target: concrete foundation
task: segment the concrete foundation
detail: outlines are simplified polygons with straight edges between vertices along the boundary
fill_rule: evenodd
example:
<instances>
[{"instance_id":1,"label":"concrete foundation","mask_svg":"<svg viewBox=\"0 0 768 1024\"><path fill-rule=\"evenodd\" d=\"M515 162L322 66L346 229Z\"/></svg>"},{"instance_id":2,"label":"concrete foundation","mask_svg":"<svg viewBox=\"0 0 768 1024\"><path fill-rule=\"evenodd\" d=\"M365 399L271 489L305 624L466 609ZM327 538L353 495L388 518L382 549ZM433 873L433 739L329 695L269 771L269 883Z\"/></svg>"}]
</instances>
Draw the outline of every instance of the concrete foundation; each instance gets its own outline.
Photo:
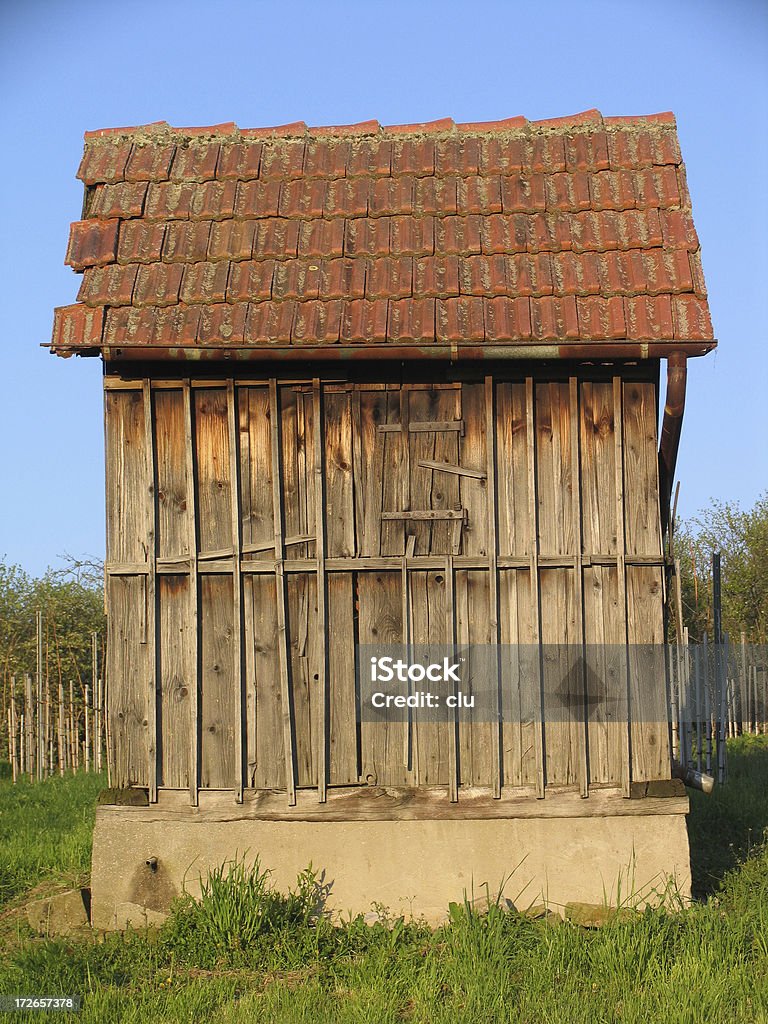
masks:
<instances>
[{"instance_id":1,"label":"concrete foundation","mask_svg":"<svg viewBox=\"0 0 768 1024\"><path fill-rule=\"evenodd\" d=\"M297 874L312 862L328 888L327 908L342 915L370 912L374 903L386 905L393 914L424 919L434 926L445 919L449 902L484 897L486 882L493 896L500 891L521 910L540 902L560 913L568 902L616 904L658 902L671 883L684 899L690 896L689 848L685 819L688 799L622 800L618 794L591 795L588 801L568 792L508 807L518 815L505 818L497 800L494 818L412 818L361 820L271 820L256 816L259 810L235 804L231 794L201 793L200 807L185 806L186 794L161 793L159 803L148 807L99 806L94 833L92 877L92 926L105 930L161 922L174 896L184 889L197 896L208 870L237 856L259 857L262 867L271 869L273 885L284 891L295 885Z\"/></svg>"}]
</instances>

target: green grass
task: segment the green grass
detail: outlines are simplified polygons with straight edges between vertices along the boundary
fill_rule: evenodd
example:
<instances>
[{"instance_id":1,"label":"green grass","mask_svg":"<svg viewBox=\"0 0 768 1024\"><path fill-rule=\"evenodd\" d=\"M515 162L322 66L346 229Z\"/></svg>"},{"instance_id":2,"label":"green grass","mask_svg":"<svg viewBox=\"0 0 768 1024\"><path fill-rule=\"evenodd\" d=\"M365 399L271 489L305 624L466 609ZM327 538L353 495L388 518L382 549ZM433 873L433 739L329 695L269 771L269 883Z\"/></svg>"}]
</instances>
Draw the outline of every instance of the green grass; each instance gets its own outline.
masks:
<instances>
[{"instance_id":1,"label":"green grass","mask_svg":"<svg viewBox=\"0 0 768 1024\"><path fill-rule=\"evenodd\" d=\"M180 899L167 923L157 932L115 934L86 941L40 940L30 936L11 903L6 910L5 954L0 960L0 993L80 993L83 997L82 1022L205 1022L209 1024L370 1024L529 1024L601 1024L606 1021L633 1024L743 1024L768 1021L768 848L762 840L768 820L768 740L745 737L730 744L730 784L708 798L695 794L690 822L694 876L701 899L681 912L657 909L614 919L598 931L538 921L492 906L485 915L454 906L450 923L436 932L401 919L371 926L357 919L337 928L317 915L318 881L308 870L289 894L274 893L266 873L235 863L212 875L200 904ZM24 878L23 884L11 873L10 893L63 873L69 879L87 868L94 785L81 777L25 787L26 797L0 782L0 864L9 848ZM8 821L18 821L25 808L37 811L25 834L32 855L25 860ZM58 841L34 835L48 830L48 812L56 823Z\"/></svg>"}]
</instances>

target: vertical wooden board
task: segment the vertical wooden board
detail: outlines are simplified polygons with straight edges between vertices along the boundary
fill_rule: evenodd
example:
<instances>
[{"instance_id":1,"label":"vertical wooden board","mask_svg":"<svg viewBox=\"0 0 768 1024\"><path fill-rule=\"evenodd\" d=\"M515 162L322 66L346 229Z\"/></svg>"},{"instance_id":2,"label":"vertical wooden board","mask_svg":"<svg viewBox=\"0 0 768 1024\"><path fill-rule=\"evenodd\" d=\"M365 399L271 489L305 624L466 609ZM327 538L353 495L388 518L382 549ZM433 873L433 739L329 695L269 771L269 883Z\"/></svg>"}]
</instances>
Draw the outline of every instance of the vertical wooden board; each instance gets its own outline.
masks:
<instances>
[{"instance_id":1,"label":"vertical wooden board","mask_svg":"<svg viewBox=\"0 0 768 1024\"><path fill-rule=\"evenodd\" d=\"M232 487L230 463L227 394L226 389L202 388L194 390L195 415L194 420L197 487L198 541L201 553L232 549Z\"/></svg>"},{"instance_id":2,"label":"vertical wooden board","mask_svg":"<svg viewBox=\"0 0 768 1024\"><path fill-rule=\"evenodd\" d=\"M113 576L108 579L109 615L107 621L107 682L109 690L109 724L115 757L112 785L119 787L134 785L145 786L149 784L148 750L149 746L149 676L148 645L142 642L146 584L146 576Z\"/></svg>"},{"instance_id":3,"label":"vertical wooden board","mask_svg":"<svg viewBox=\"0 0 768 1024\"><path fill-rule=\"evenodd\" d=\"M315 575L302 573L286 574L291 689L293 700L295 731L295 757L297 772L297 787L309 787L317 784L316 761L313 757L316 722L315 703L313 697L316 683L317 667L316 661L317 617L316 597L317 587Z\"/></svg>"},{"instance_id":4,"label":"vertical wooden board","mask_svg":"<svg viewBox=\"0 0 768 1024\"><path fill-rule=\"evenodd\" d=\"M352 557L356 554L353 464L352 413L353 396L350 392L325 393L324 401L325 409L323 436L325 440L326 524L327 557Z\"/></svg>"},{"instance_id":5,"label":"vertical wooden board","mask_svg":"<svg viewBox=\"0 0 768 1024\"><path fill-rule=\"evenodd\" d=\"M264 552L269 555L268 545L274 545L273 485L270 446L269 395L267 387L243 387L238 389L238 411L239 415L242 540L244 549L256 545L264 545Z\"/></svg>"},{"instance_id":6,"label":"vertical wooden board","mask_svg":"<svg viewBox=\"0 0 768 1024\"><path fill-rule=\"evenodd\" d=\"M626 555L657 556L661 555L661 535L658 488L657 419L655 388L651 382L625 382L623 387L624 461L624 482L626 509Z\"/></svg>"},{"instance_id":7,"label":"vertical wooden board","mask_svg":"<svg viewBox=\"0 0 768 1024\"><path fill-rule=\"evenodd\" d=\"M379 433L379 440L383 439L382 480L382 500L381 511L403 511L403 484L406 462L402 431L389 431L384 433ZM405 551L405 532L404 523L397 521L379 522L382 555L403 555ZM401 391L389 390L383 396L385 403L386 413L383 422L390 423L400 423L401 415Z\"/></svg>"},{"instance_id":8,"label":"vertical wooden board","mask_svg":"<svg viewBox=\"0 0 768 1024\"><path fill-rule=\"evenodd\" d=\"M460 463L462 467L487 472L485 397L484 383L463 383L461 394L461 415L464 421L464 435L460 440ZM487 481L466 477L460 477L460 504L467 512L468 520L463 530L462 553L466 555L484 556L488 554L488 530Z\"/></svg>"},{"instance_id":9,"label":"vertical wooden board","mask_svg":"<svg viewBox=\"0 0 768 1024\"><path fill-rule=\"evenodd\" d=\"M386 439L390 436L377 430L378 425L387 422L387 409L388 397L386 392L356 390L355 401L359 403L359 438L355 440L359 447L359 458L355 464L354 492L357 509L356 519L361 525L361 535L357 539L357 549L362 556L375 557L382 553L382 529L381 518L383 494L385 449Z\"/></svg>"},{"instance_id":10,"label":"vertical wooden board","mask_svg":"<svg viewBox=\"0 0 768 1024\"><path fill-rule=\"evenodd\" d=\"M275 584L273 575L251 574L244 577L246 695L247 733L247 761L250 784L257 789L285 789L285 757L283 739L282 699L280 681Z\"/></svg>"},{"instance_id":11,"label":"vertical wooden board","mask_svg":"<svg viewBox=\"0 0 768 1024\"><path fill-rule=\"evenodd\" d=\"M115 563L135 563L148 561L148 546L145 497L149 483L147 479L147 457L145 449L145 421L143 393L139 390L105 391L106 446L107 561Z\"/></svg>"},{"instance_id":12,"label":"vertical wooden board","mask_svg":"<svg viewBox=\"0 0 768 1024\"><path fill-rule=\"evenodd\" d=\"M527 511L529 506L526 427L525 385L521 383L500 383L496 384L496 403L498 534L499 554L504 555L525 556L531 553L531 523Z\"/></svg>"},{"instance_id":13,"label":"vertical wooden board","mask_svg":"<svg viewBox=\"0 0 768 1024\"><path fill-rule=\"evenodd\" d=\"M182 390L164 390L154 391L154 437L157 486L157 543L158 557L165 558L189 556L189 533L187 521L187 507L189 498L185 454L184 400Z\"/></svg>"},{"instance_id":14,"label":"vertical wooden board","mask_svg":"<svg viewBox=\"0 0 768 1024\"><path fill-rule=\"evenodd\" d=\"M502 648L502 658L508 659L502 670L502 710L504 721L502 736L502 761L505 786L536 786L536 774L535 731L540 717L540 697L537 680L530 671L534 643L531 610L530 569L513 569L499 571L500 641L501 645L515 645L518 649L517 656L506 646Z\"/></svg>"},{"instance_id":15,"label":"vertical wooden board","mask_svg":"<svg viewBox=\"0 0 768 1024\"><path fill-rule=\"evenodd\" d=\"M191 714L193 689L197 684L196 671L192 659L193 646L188 633L193 626L188 617L190 577L186 575L162 575L157 577L159 641L158 680L161 726L159 760L161 768L161 785L172 788L185 788L189 787Z\"/></svg>"},{"instance_id":16,"label":"vertical wooden board","mask_svg":"<svg viewBox=\"0 0 768 1024\"><path fill-rule=\"evenodd\" d=\"M358 624L358 643L363 644L402 644L402 621L401 574L396 572L362 572L357 574ZM411 784L412 778L405 765L404 754L407 723L368 722L361 720L361 733L363 781L379 785L403 786Z\"/></svg>"},{"instance_id":17,"label":"vertical wooden board","mask_svg":"<svg viewBox=\"0 0 768 1024\"><path fill-rule=\"evenodd\" d=\"M536 385L536 440L539 537L539 555L576 554L572 491L574 476L571 457L568 384L550 382Z\"/></svg>"},{"instance_id":18,"label":"vertical wooden board","mask_svg":"<svg viewBox=\"0 0 768 1024\"><path fill-rule=\"evenodd\" d=\"M580 638L576 636L576 617L574 575L572 569L542 568L540 574L542 620L543 669L546 763L547 785L571 785L579 779L580 744L584 729L584 711L582 701L582 683L575 670L579 648Z\"/></svg>"},{"instance_id":19,"label":"vertical wooden board","mask_svg":"<svg viewBox=\"0 0 768 1024\"><path fill-rule=\"evenodd\" d=\"M670 778L670 760L663 650L664 635L662 599L663 589L662 568L655 566L627 566L627 623L629 647L629 693L631 724L632 780L638 782Z\"/></svg>"},{"instance_id":20,"label":"vertical wooden board","mask_svg":"<svg viewBox=\"0 0 768 1024\"><path fill-rule=\"evenodd\" d=\"M455 466L459 463L458 435L455 431L409 432L410 504L411 510L454 509L459 503L459 477L420 466L420 460L445 462ZM458 390L450 389L408 390L410 406L410 420L415 422L454 421L460 417ZM415 555L448 554L451 550L450 545L453 523L433 522L412 522L407 524L405 533L416 537Z\"/></svg>"},{"instance_id":21,"label":"vertical wooden board","mask_svg":"<svg viewBox=\"0 0 768 1024\"><path fill-rule=\"evenodd\" d=\"M581 386L581 467L584 552L588 554L615 554L617 550L616 484L616 453L613 399L613 389L610 383L584 381Z\"/></svg>"},{"instance_id":22,"label":"vertical wooden board","mask_svg":"<svg viewBox=\"0 0 768 1024\"><path fill-rule=\"evenodd\" d=\"M311 430L312 396L293 386L285 385L278 388L281 414L283 527L285 539L315 534L314 504L309 510L308 505L310 490L314 501L314 483L312 470L314 466L313 443ZM314 548L314 543L306 542L287 546L286 557L297 558L309 557Z\"/></svg>"},{"instance_id":23,"label":"vertical wooden board","mask_svg":"<svg viewBox=\"0 0 768 1024\"><path fill-rule=\"evenodd\" d=\"M443 646L450 642L446 632L446 585L444 572L432 572L410 571L412 626L411 643L418 645L434 644ZM414 756L417 761L416 774L420 785L443 785L448 783L450 724L446 722L416 722L414 724ZM447 686L440 684L437 690L443 698L449 693ZM430 689L427 683L413 689Z\"/></svg>"},{"instance_id":24,"label":"vertical wooden board","mask_svg":"<svg viewBox=\"0 0 768 1024\"><path fill-rule=\"evenodd\" d=\"M232 580L230 575L206 574L200 576L200 678L201 742L201 788L232 789L235 776L235 732L240 726L237 720L237 678L234 662L234 634Z\"/></svg>"},{"instance_id":25,"label":"vertical wooden board","mask_svg":"<svg viewBox=\"0 0 768 1024\"><path fill-rule=\"evenodd\" d=\"M328 652L330 734L329 739L329 784L334 785L356 784L359 778L357 712L355 676L355 638L353 573L332 573L327 576L328 594L328 617L330 641Z\"/></svg>"},{"instance_id":26,"label":"vertical wooden board","mask_svg":"<svg viewBox=\"0 0 768 1024\"><path fill-rule=\"evenodd\" d=\"M584 571L584 617L588 664L587 689L589 720L588 732L590 780L594 783L615 786L621 786L627 716L627 685L623 659L617 653L625 648L625 633L618 603L624 600L624 595L619 595L617 567L601 566L587 566Z\"/></svg>"},{"instance_id":27,"label":"vertical wooden board","mask_svg":"<svg viewBox=\"0 0 768 1024\"><path fill-rule=\"evenodd\" d=\"M473 686L472 644L490 645L488 573L484 571L457 570L455 587L456 599L456 627L458 652L469 659L462 672L462 689L465 693L468 685L471 693ZM491 757L491 724L486 722L459 722L459 770L460 784L465 787L472 786L491 787L493 780Z\"/></svg>"}]
</instances>

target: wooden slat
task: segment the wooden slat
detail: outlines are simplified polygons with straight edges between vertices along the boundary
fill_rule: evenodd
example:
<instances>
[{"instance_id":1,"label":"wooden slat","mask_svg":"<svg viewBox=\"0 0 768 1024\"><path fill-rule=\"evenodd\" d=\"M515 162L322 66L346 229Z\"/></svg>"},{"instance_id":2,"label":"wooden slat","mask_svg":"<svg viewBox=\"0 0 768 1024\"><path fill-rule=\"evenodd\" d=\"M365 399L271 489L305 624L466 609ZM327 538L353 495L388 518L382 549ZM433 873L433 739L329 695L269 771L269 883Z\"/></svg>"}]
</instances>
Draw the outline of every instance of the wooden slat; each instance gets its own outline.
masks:
<instances>
[{"instance_id":1,"label":"wooden slat","mask_svg":"<svg viewBox=\"0 0 768 1024\"><path fill-rule=\"evenodd\" d=\"M229 468L231 483L231 514L233 569L232 576L233 598L233 646L234 680L236 689L235 758L235 798L238 803L242 803L245 771L243 741L245 703L244 698L242 635L243 624L242 603L242 586L240 552L241 510L239 473L240 465L238 446L239 426L234 381L230 379L227 384L227 401L229 444Z\"/></svg>"},{"instance_id":2,"label":"wooden slat","mask_svg":"<svg viewBox=\"0 0 768 1024\"><path fill-rule=\"evenodd\" d=\"M157 673L156 582L157 529L155 502L154 438L152 400L150 382L147 378L143 384L144 433L144 448L146 463L146 475L144 488L146 524L145 533L147 550L148 572L145 578L145 641L147 645L148 699L148 742L149 796L150 802L156 802L158 785L158 739L157 693L158 685Z\"/></svg>"},{"instance_id":3,"label":"wooden slat","mask_svg":"<svg viewBox=\"0 0 768 1024\"><path fill-rule=\"evenodd\" d=\"M526 392L526 433L528 476L528 511L531 533L530 574L532 642L537 645L541 645L541 627L539 583L539 551L536 470L536 456L534 402L535 398L534 383L532 377L527 377L525 382ZM539 695L538 718L535 722L534 739L537 778L536 783L537 798L542 799L545 795L544 738L544 710L541 695L541 661L537 658L535 686Z\"/></svg>"},{"instance_id":4,"label":"wooden slat","mask_svg":"<svg viewBox=\"0 0 768 1024\"><path fill-rule=\"evenodd\" d=\"M317 566L317 638L318 642L317 717L317 785L319 802L325 802L327 794L328 772L329 721L327 699L327 597L325 563L325 478L324 467L325 434L323 416L321 383L316 377L313 381L313 426L315 465L315 546ZM354 537L350 549L354 552Z\"/></svg>"},{"instance_id":5,"label":"wooden slat","mask_svg":"<svg viewBox=\"0 0 768 1024\"><path fill-rule=\"evenodd\" d=\"M496 455L495 441L496 427L494 400L494 381L488 374L485 378L485 417L487 476L487 549L489 561L489 600L490 614L489 627L491 644L497 649L499 626L498 618L499 608L497 558L498 553L496 509L497 502ZM496 721L492 723L491 733L492 785L494 798L500 799L502 784L501 735L501 712L498 650L495 652L497 677L494 701Z\"/></svg>"},{"instance_id":6,"label":"wooden slat","mask_svg":"<svg viewBox=\"0 0 768 1024\"><path fill-rule=\"evenodd\" d=\"M486 479L486 473L481 471L441 462L421 459L416 463L419 467L452 475L467 477L480 480Z\"/></svg>"},{"instance_id":7,"label":"wooden slat","mask_svg":"<svg viewBox=\"0 0 768 1024\"><path fill-rule=\"evenodd\" d=\"M410 421L407 425L407 430L412 433L424 432L428 433L453 431L464 434L464 420L450 421L429 421ZM397 432L404 429L402 424L388 423L380 423L377 428L380 432ZM409 385L404 390L423 390Z\"/></svg>"},{"instance_id":8,"label":"wooden slat","mask_svg":"<svg viewBox=\"0 0 768 1024\"><path fill-rule=\"evenodd\" d=\"M613 410L615 429L615 480L616 514L617 575L619 632L621 645L627 645L627 604L625 555L626 549L626 535L624 497L624 455L622 379L618 376L613 377ZM628 798L631 794L631 749L630 745L632 709L629 698L629 667L627 664L625 681L626 726L623 730L621 783L624 796Z\"/></svg>"},{"instance_id":9,"label":"wooden slat","mask_svg":"<svg viewBox=\"0 0 768 1024\"><path fill-rule=\"evenodd\" d=\"M446 633L453 657L455 656L456 630L455 615L455 582L453 557L449 555L446 559L445 568L445 574L446 596L445 600L446 614ZM452 803L458 802L458 787L459 783L458 770L459 739L458 710L455 710L453 720L448 723L450 732L448 752L449 760L449 798Z\"/></svg>"},{"instance_id":10,"label":"wooden slat","mask_svg":"<svg viewBox=\"0 0 768 1024\"><path fill-rule=\"evenodd\" d=\"M189 625L190 662L192 667L189 744L189 785L190 803L195 807L198 802L200 737L199 732L200 713L199 702L200 685L199 680L199 586L197 568L197 555L198 547L197 534L196 495L197 491L194 470L193 434L194 430L190 382L186 380L183 387L183 413L185 464L189 490L186 510L187 544L190 555L189 603L188 607Z\"/></svg>"},{"instance_id":11,"label":"wooden slat","mask_svg":"<svg viewBox=\"0 0 768 1024\"><path fill-rule=\"evenodd\" d=\"M272 460L273 502L276 559L275 570L277 625L283 728L283 741L285 764L285 783L289 806L296 803L296 783L294 762L292 708L290 688L286 603L286 583L284 573L283 517L282 508L282 482L279 423L280 411L278 402L277 381L273 377L269 384L271 450Z\"/></svg>"},{"instance_id":12,"label":"wooden slat","mask_svg":"<svg viewBox=\"0 0 768 1024\"><path fill-rule=\"evenodd\" d=\"M438 509L432 509L430 510L418 510L391 512L382 512L381 517L382 521L398 521L402 520L422 522L426 522L446 520L465 520L467 516L466 510Z\"/></svg>"},{"instance_id":13,"label":"wooden slat","mask_svg":"<svg viewBox=\"0 0 768 1024\"><path fill-rule=\"evenodd\" d=\"M569 377L570 468L571 472L572 510L575 552L574 559L574 582L575 586L574 605L576 617L574 641L579 645L582 656L578 663L578 676L577 683L580 699L580 717L577 725L579 732L579 786L582 797L589 797L588 740L588 711L585 688L586 679L584 658L585 647L582 547L583 542L581 485L580 472L580 430L578 381L576 377Z\"/></svg>"}]
</instances>

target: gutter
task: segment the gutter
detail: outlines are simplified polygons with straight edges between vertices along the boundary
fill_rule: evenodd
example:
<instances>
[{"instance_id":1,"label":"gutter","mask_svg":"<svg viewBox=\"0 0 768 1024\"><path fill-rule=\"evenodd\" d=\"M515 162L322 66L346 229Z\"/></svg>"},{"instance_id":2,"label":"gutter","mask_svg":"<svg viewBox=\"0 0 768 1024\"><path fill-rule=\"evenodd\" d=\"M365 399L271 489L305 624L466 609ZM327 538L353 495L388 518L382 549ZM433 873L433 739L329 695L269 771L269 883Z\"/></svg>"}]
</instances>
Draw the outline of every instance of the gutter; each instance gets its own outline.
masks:
<instances>
[{"instance_id":1,"label":"gutter","mask_svg":"<svg viewBox=\"0 0 768 1024\"><path fill-rule=\"evenodd\" d=\"M670 515L670 505L685 404L687 373L687 353L683 351L674 351L667 356L667 383L664 414L662 425L658 459L659 463L659 489L662 537L668 531Z\"/></svg>"}]
</instances>

